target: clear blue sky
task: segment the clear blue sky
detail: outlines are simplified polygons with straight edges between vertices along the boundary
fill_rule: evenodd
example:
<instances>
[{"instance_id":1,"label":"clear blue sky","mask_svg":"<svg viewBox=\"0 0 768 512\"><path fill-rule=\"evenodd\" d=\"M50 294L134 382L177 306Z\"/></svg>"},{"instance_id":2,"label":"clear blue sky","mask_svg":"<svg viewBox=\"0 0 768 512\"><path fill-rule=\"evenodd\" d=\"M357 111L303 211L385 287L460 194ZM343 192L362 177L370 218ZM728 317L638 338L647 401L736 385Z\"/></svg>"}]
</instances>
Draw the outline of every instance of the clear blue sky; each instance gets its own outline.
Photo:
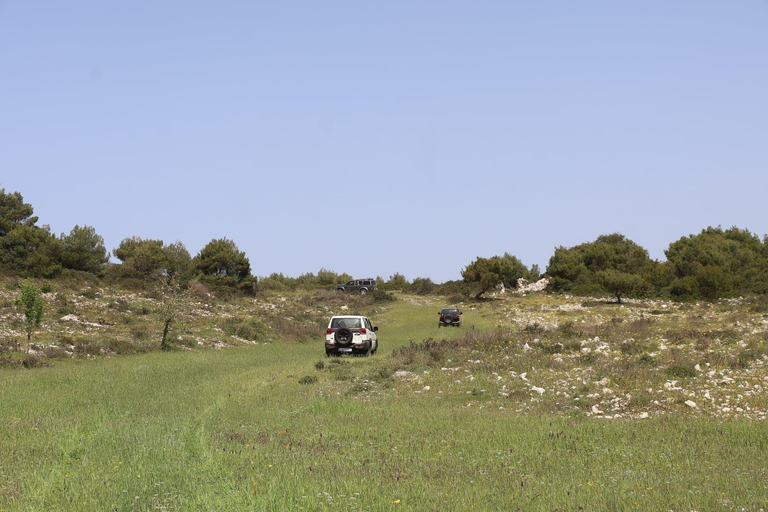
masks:
<instances>
[{"instance_id":1,"label":"clear blue sky","mask_svg":"<svg viewBox=\"0 0 768 512\"><path fill-rule=\"evenodd\" d=\"M768 1L451 1L319 1L251 2L177 0L116 2L0 0L0 187L21 193L55 234L68 233L77 224L94 226L110 251L128 236L183 242L194 256L210 239L227 237L248 255L255 276L279 272L292 276L325 268L358 276L430 277L437 282L460 278L460 270L477 257L509 253L544 270L556 246L571 246L620 231L662 261L669 243L709 226L746 228L762 237L768 230Z\"/></svg>"}]
</instances>

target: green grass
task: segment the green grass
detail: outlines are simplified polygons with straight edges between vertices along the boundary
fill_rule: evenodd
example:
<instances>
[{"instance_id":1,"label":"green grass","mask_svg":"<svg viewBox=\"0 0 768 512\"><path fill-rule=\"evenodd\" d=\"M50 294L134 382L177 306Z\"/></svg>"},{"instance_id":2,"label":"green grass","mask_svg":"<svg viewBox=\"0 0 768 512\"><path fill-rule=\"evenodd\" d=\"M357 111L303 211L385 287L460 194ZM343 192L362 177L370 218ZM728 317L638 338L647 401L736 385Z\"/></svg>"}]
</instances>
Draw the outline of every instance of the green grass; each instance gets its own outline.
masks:
<instances>
[{"instance_id":1,"label":"green grass","mask_svg":"<svg viewBox=\"0 0 768 512\"><path fill-rule=\"evenodd\" d=\"M578 510L756 510L768 508L768 423L755 417L766 411L765 392L747 395L746 383L764 379L762 312L746 317L742 307L700 305L691 321L686 310L644 319L650 307L601 305L577 308L578 303L561 297L530 297L463 305L464 328L436 328L440 298L407 297L384 305L360 304L380 328L381 352L372 358L324 358L321 334L220 350L204 349L58 361L51 368L0 369L0 510L328 510L523 510L527 511ZM203 317L188 329L226 340L221 317ZM282 307L294 313L321 308L295 297ZM247 302L223 306L232 317L247 318ZM715 384L688 369L709 361ZM658 366L634 364L645 353L654 353ZM695 410L683 404L691 391L699 405ZM727 405L744 409L742 414L718 413ZM132 308L121 303L112 310L123 315ZM671 367L677 383L666 389ZM601 415L592 414L592 404L606 411ZM741 328L726 320L736 314ZM702 397L705 388L711 396L711 404Z\"/></svg>"},{"instance_id":2,"label":"green grass","mask_svg":"<svg viewBox=\"0 0 768 512\"><path fill-rule=\"evenodd\" d=\"M317 357L315 346L253 346L219 352L162 353L3 375L0 507L4 510L66 509L77 510L250 510L391 510L396 505L408 510L541 510L586 508L596 510L737 510L766 502L768 440L764 423L748 421L716 422L708 420L664 417L640 423L629 421L606 423L575 415L519 415L507 410L473 407L428 395L348 396L349 382L332 380L326 393L298 382L305 373L327 376L310 365ZM378 366L374 360L346 360L357 370Z\"/></svg>"}]
</instances>

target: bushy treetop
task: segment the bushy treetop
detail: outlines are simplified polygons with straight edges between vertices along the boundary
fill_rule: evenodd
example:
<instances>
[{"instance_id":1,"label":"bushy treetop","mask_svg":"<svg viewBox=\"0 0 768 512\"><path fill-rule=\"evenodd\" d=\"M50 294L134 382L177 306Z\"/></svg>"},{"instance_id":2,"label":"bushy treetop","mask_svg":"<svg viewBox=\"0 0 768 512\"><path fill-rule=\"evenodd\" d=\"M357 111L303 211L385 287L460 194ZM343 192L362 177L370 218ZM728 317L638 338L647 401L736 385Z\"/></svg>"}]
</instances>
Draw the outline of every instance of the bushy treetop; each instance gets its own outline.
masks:
<instances>
[{"instance_id":1,"label":"bushy treetop","mask_svg":"<svg viewBox=\"0 0 768 512\"><path fill-rule=\"evenodd\" d=\"M233 241L226 238L215 239L210 242L198 253L193 260L194 265L197 270L204 275L233 278L237 284L250 275L250 263L244 252L240 251L237 246Z\"/></svg>"},{"instance_id":2,"label":"bushy treetop","mask_svg":"<svg viewBox=\"0 0 768 512\"><path fill-rule=\"evenodd\" d=\"M462 277L465 282L479 285L479 290L475 298L481 297L486 292L497 285L503 283L505 287L512 288L516 287L518 278L528 278L530 274L528 270L522 262L516 257L506 252L503 256L494 256L490 258L477 257L477 259L465 267L461 272Z\"/></svg>"},{"instance_id":3,"label":"bushy treetop","mask_svg":"<svg viewBox=\"0 0 768 512\"><path fill-rule=\"evenodd\" d=\"M744 293L768 293L768 250L764 241L747 230L734 227L727 229L708 227L696 235L686 236L671 244L665 253L673 280L670 286L672 295L681 298L700 298L713 299L738 295Z\"/></svg>"},{"instance_id":4,"label":"bushy treetop","mask_svg":"<svg viewBox=\"0 0 768 512\"><path fill-rule=\"evenodd\" d=\"M619 274L639 275L652 263L647 250L618 232L607 235L601 235L593 242L584 243L571 248L557 247L549 262L546 273L550 280L552 289L559 290L589 289L595 291L603 290L615 292L618 288L622 289L617 298L627 290L629 282L637 284L637 280ZM622 283L621 288L608 283ZM601 274L609 271L609 276Z\"/></svg>"},{"instance_id":5,"label":"bushy treetop","mask_svg":"<svg viewBox=\"0 0 768 512\"><path fill-rule=\"evenodd\" d=\"M30 204L24 203L23 198L18 192L6 193L4 189L0 189L0 265L13 272L41 277L52 277L59 273L61 266L61 246L59 240L50 231L48 226L36 226L39 217L33 216L33 209Z\"/></svg>"},{"instance_id":6,"label":"bushy treetop","mask_svg":"<svg viewBox=\"0 0 768 512\"><path fill-rule=\"evenodd\" d=\"M22 195L18 192L6 193L4 189L0 189L0 236L5 236L13 229L19 226L34 226L39 217L33 216L33 209L30 204L24 203Z\"/></svg>"},{"instance_id":7,"label":"bushy treetop","mask_svg":"<svg viewBox=\"0 0 768 512\"><path fill-rule=\"evenodd\" d=\"M88 226L81 227L77 224L68 235L62 233L61 238L61 259L62 263L65 268L99 274L109 260L109 256L104 244L104 239L96 233L95 228Z\"/></svg>"}]
</instances>

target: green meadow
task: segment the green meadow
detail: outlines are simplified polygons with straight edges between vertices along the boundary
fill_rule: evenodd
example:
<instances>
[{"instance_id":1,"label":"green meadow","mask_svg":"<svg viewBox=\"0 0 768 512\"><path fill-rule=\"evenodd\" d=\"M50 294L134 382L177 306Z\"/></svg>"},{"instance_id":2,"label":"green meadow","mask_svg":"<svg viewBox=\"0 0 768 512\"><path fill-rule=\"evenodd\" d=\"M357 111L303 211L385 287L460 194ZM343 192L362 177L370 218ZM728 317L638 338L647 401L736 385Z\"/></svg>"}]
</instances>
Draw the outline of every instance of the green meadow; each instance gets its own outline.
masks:
<instances>
[{"instance_id":1,"label":"green meadow","mask_svg":"<svg viewBox=\"0 0 768 512\"><path fill-rule=\"evenodd\" d=\"M0 511L42 510L146 511L163 510L453 511L476 510L568 511L593 510L755 511L768 509L768 373L765 343L765 307L745 301L687 304L640 301L623 305L554 296L511 297L458 305L464 312L463 328L437 328L437 313L445 299L399 295L395 301L353 300L325 308L310 297L298 294L239 300L214 307L190 304L181 337L210 340L210 345L117 354L111 349L53 358L28 369L8 363L0 369ZM114 348L124 332L143 332L140 341L156 340L163 323L151 307L105 307L122 299L94 295L69 308L82 320L109 313L102 330L88 335ZM323 320L342 310L368 314L379 327L381 350L371 358L325 358L323 347ZM40 345L85 339L52 311L40 334ZM234 314L262 319L266 331L252 343L221 328ZM292 335L280 338L266 304L298 304L279 324ZM16 324L6 303L2 328L10 333ZM293 320L315 325L313 332L288 327Z\"/></svg>"}]
</instances>

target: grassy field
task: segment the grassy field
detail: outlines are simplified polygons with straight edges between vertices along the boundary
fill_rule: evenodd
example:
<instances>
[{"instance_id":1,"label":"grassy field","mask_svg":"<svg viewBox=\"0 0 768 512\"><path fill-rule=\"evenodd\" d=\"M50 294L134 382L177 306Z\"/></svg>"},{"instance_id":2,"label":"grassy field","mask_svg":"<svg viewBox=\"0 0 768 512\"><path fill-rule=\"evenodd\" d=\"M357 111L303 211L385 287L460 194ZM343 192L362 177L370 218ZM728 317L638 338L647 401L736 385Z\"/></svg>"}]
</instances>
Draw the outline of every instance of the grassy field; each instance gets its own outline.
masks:
<instances>
[{"instance_id":1,"label":"grassy field","mask_svg":"<svg viewBox=\"0 0 768 512\"><path fill-rule=\"evenodd\" d=\"M765 344L767 324L764 303L743 300L711 304L679 304L639 301L621 305L565 297L529 296L463 304L464 328L436 328L442 298L404 297L391 303L316 295L274 296L216 304L194 300L184 304L176 334L179 350L153 351L161 325L159 299L102 292L83 297L51 292L45 298L66 304L61 312L50 315L37 340L35 368L23 369L9 339L18 339L18 322L6 290L0 323L4 333L6 365L0 373L0 510L369 510L521 510L530 511L601 510L751 511L768 509L768 364ZM364 311L380 326L381 352L372 358L324 358L321 323L330 313ZM304 327L285 327L285 338L270 327L288 317ZM234 319L241 331L228 331ZM70 349L78 342L90 350Z\"/></svg>"}]
</instances>

